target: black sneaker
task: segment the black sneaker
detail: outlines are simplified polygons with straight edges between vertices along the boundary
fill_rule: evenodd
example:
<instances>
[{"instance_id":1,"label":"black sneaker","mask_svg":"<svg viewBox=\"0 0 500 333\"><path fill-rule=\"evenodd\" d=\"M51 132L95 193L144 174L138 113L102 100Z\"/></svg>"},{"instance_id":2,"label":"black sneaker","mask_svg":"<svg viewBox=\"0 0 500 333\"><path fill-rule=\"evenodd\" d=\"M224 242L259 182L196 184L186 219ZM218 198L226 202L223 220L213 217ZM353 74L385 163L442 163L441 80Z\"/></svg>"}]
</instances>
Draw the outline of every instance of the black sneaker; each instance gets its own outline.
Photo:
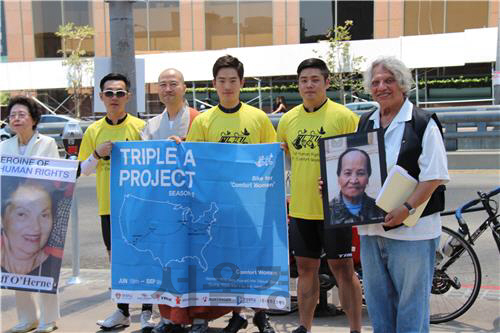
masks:
<instances>
[{"instance_id":1,"label":"black sneaker","mask_svg":"<svg viewBox=\"0 0 500 333\"><path fill-rule=\"evenodd\" d=\"M247 320L242 318L239 314L233 313L233 315L229 321L228 325L221 331L224 333L236 333L238 330L247 328L248 324Z\"/></svg>"},{"instance_id":2,"label":"black sneaker","mask_svg":"<svg viewBox=\"0 0 500 333\"><path fill-rule=\"evenodd\" d=\"M303 326L302 325L300 326L293 331L291 332L294 333L307 333L307 329Z\"/></svg>"},{"instance_id":3,"label":"black sneaker","mask_svg":"<svg viewBox=\"0 0 500 333\"><path fill-rule=\"evenodd\" d=\"M260 333L275 333L275 331L271 325L270 324L269 319L265 312L263 311L259 311L254 314L253 320L253 324L258 328Z\"/></svg>"},{"instance_id":4,"label":"black sneaker","mask_svg":"<svg viewBox=\"0 0 500 333\"><path fill-rule=\"evenodd\" d=\"M168 323L161 322L153 328L152 333L184 333L185 331L182 325L176 324Z\"/></svg>"}]
</instances>

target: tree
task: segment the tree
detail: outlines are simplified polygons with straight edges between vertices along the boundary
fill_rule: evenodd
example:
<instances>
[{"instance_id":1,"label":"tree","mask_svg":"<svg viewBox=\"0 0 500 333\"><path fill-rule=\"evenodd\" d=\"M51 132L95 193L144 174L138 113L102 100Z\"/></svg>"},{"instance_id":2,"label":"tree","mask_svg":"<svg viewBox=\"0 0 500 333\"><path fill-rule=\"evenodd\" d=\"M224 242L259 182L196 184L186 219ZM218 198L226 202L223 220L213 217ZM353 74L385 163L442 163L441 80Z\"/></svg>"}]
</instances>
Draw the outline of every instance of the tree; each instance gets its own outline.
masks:
<instances>
[{"instance_id":1,"label":"tree","mask_svg":"<svg viewBox=\"0 0 500 333\"><path fill-rule=\"evenodd\" d=\"M348 20L341 26L336 26L329 29L326 36L327 36L329 44L325 62L327 63L330 71L330 82L332 87L339 90L341 103L345 104L345 90L348 89L353 93L363 92L361 64L366 60L361 56L355 56L351 54L350 45L351 35L350 30L354 21Z\"/></svg>"},{"instance_id":2,"label":"tree","mask_svg":"<svg viewBox=\"0 0 500 333\"><path fill-rule=\"evenodd\" d=\"M75 116L79 118L80 116L80 106L84 97L83 90L83 77L84 73L90 73L93 71L91 59L85 57L86 53L85 49L83 49L83 44L84 40L92 38L95 32L93 28L87 25L83 26L76 26L74 23L70 22L59 26L58 31L54 34L61 38L62 49L57 52L63 55L63 65L67 67L67 77L69 85L67 89L68 93L72 94L72 98L74 103Z\"/></svg>"},{"instance_id":3,"label":"tree","mask_svg":"<svg viewBox=\"0 0 500 333\"><path fill-rule=\"evenodd\" d=\"M4 106L8 104L9 98L9 94L4 92L0 92L0 106Z\"/></svg>"}]
</instances>

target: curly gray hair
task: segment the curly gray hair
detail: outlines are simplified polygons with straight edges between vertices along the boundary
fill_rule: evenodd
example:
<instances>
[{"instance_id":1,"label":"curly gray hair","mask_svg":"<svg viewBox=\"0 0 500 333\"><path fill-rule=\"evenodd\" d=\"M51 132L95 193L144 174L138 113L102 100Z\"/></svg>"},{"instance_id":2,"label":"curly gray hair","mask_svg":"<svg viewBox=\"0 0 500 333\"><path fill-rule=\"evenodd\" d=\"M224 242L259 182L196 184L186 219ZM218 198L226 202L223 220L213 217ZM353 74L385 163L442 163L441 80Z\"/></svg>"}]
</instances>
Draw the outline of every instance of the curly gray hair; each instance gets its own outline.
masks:
<instances>
[{"instance_id":1,"label":"curly gray hair","mask_svg":"<svg viewBox=\"0 0 500 333\"><path fill-rule=\"evenodd\" d=\"M412 87L414 83L411 72L402 61L391 56L384 56L379 58L372 62L368 69L364 72L363 77L363 81L366 92L370 93L371 89L371 84L373 76L373 72L374 68L380 65L381 66L393 74L400 87L405 95Z\"/></svg>"}]
</instances>

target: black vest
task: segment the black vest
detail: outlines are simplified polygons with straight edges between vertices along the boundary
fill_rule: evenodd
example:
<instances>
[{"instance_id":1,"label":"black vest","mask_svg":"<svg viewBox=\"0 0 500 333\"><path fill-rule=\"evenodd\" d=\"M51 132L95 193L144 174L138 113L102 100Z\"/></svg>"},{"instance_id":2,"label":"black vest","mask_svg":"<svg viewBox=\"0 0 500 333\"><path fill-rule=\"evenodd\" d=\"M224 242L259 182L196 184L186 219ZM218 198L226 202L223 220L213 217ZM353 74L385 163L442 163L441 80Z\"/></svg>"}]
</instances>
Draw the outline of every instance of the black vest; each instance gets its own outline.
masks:
<instances>
[{"instance_id":1,"label":"black vest","mask_svg":"<svg viewBox=\"0 0 500 333\"><path fill-rule=\"evenodd\" d=\"M418 159L422 152L422 141L425 130L431 118L435 121L442 135L442 126L436 114L424 110L416 107L413 107L411 120L405 122L405 126L400 151L398 157L397 164L405 169L413 177L418 180L420 169L418 165ZM445 202L444 192L446 188L444 185L440 185L433 193L424 210L421 216L426 216L444 210ZM368 118L376 111L363 113L358 124L358 132L365 132L374 128L374 122Z\"/></svg>"}]
</instances>

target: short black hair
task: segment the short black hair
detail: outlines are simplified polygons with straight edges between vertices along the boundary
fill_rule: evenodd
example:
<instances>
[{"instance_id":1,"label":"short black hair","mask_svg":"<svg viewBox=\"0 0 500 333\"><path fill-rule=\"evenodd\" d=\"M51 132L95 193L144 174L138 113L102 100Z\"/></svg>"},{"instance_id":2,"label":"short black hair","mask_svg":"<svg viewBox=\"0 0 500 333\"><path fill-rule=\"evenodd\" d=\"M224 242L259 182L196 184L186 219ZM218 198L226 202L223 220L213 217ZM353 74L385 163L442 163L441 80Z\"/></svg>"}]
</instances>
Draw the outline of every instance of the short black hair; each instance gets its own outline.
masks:
<instances>
[{"instance_id":1,"label":"short black hair","mask_svg":"<svg viewBox=\"0 0 500 333\"><path fill-rule=\"evenodd\" d=\"M325 62L322 60L318 58L308 58L310 59L303 60L299 65L297 69L297 76L299 77L302 71L307 68L318 68L326 81L329 77L329 70Z\"/></svg>"},{"instance_id":2,"label":"short black hair","mask_svg":"<svg viewBox=\"0 0 500 333\"><path fill-rule=\"evenodd\" d=\"M356 148L349 148L343 152L339 157L337 168L337 176L340 176L340 174L342 170L342 160L344 156L345 155L351 152L356 151L362 153L366 158L366 167L368 175L368 177L370 177L372 172L371 165L371 163L369 155L363 150Z\"/></svg>"},{"instance_id":3,"label":"short black hair","mask_svg":"<svg viewBox=\"0 0 500 333\"><path fill-rule=\"evenodd\" d=\"M41 113L34 101L30 98L25 96L19 95L11 98L10 99L7 108L7 114L10 115L10 112L13 107L18 104L22 105L27 107L31 117L33 119L34 123L32 129L35 130L37 125L39 122L41 117Z\"/></svg>"},{"instance_id":4,"label":"short black hair","mask_svg":"<svg viewBox=\"0 0 500 333\"><path fill-rule=\"evenodd\" d=\"M220 69L225 68L233 68L237 71L240 81L243 80L244 74L244 69L243 65L237 58L230 55L224 55L226 56L219 57L216 61L213 66L213 76L215 80Z\"/></svg>"},{"instance_id":5,"label":"short black hair","mask_svg":"<svg viewBox=\"0 0 500 333\"><path fill-rule=\"evenodd\" d=\"M129 90L130 86L130 82L128 78L123 74L119 73L109 73L101 79L100 84L100 90L103 91L105 82L110 81L122 81L125 83L127 91Z\"/></svg>"}]
</instances>

